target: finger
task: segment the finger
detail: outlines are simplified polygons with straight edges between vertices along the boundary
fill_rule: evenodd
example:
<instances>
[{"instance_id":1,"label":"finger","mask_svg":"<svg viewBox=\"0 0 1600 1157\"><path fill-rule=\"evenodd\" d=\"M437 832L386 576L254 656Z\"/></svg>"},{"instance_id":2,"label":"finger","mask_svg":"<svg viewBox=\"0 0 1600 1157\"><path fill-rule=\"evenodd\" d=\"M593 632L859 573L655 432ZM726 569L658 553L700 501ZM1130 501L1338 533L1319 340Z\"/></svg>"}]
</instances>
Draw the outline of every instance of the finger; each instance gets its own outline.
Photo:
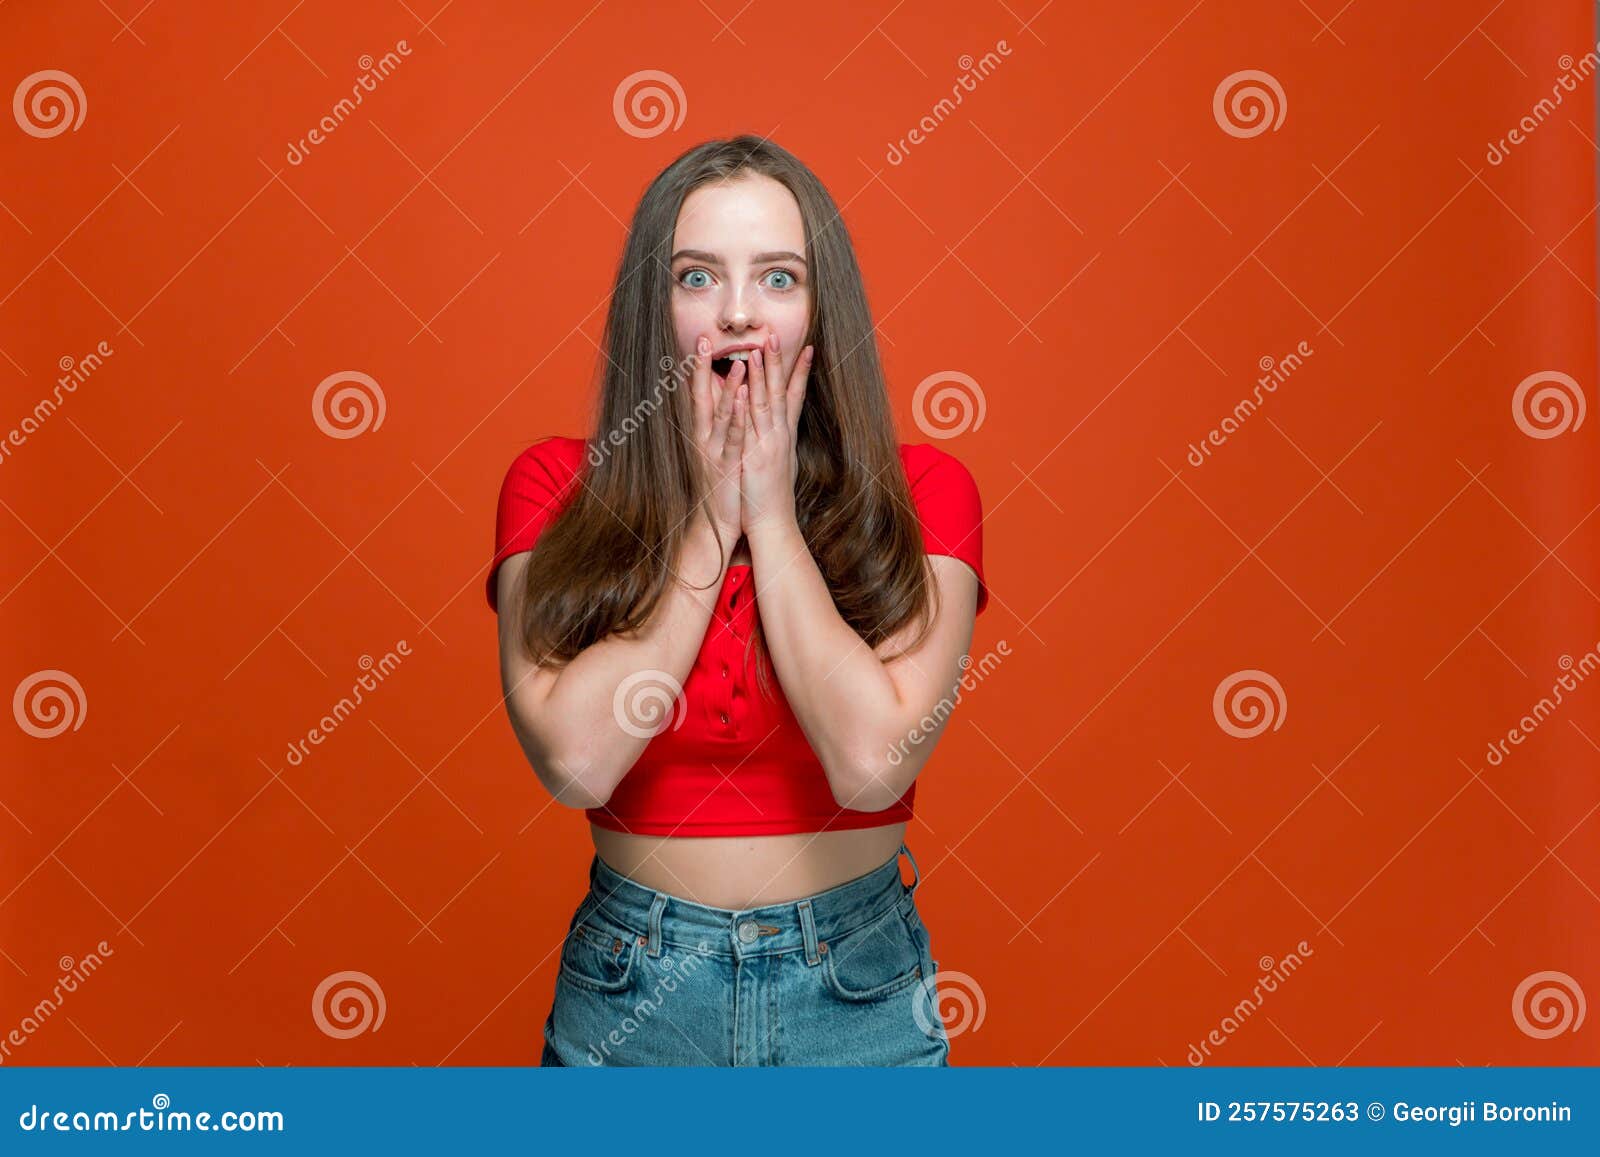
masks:
<instances>
[{"instance_id":1,"label":"finger","mask_svg":"<svg viewBox=\"0 0 1600 1157\"><path fill-rule=\"evenodd\" d=\"M734 414L733 407L733 398L734 390L729 386L716 391L716 400L711 412L711 420L706 443L707 453L714 458L720 454ZM715 383L710 383L706 388L715 390Z\"/></svg>"},{"instance_id":2,"label":"finger","mask_svg":"<svg viewBox=\"0 0 1600 1157\"><path fill-rule=\"evenodd\" d=\"M771 427L771 403L767 385L767 379L765 351L761 348L750 351L749 360L751 367L749 393L751 415L754 430L757 435L764 435Z\"/></svg>"},{"instance_id":3,"label":"finger","mask_svg":"<svg viewBox=\"0 0 1600 1157\"><path fill-rule=\"evenodd\" d=\"M781 353L778 335L774 333L769 337L766 349L763 354L764 362L770 366L770 373L767 379L771 418L770 428L774 430L783 428L788 425L786 392L782 387Z\"/></svg>"},{"instance_id":4,"label":"finger","mask_svg":"<svg viewBox=\"0 0 1600 1157\"><path fill-rule=\"evenodd\" d=\"M806 394L809 378L809 373L814 359L815 347L808 344L801 352L791 373L787 389L785 407L792 437L797 433L798 423Z\"/></svg>"},{"instance_id":5,"label":"finger","mask_svg":"<svg viewBox=\"0 0 1600 1157\"><path fill-rule=\"evenodd\" d=\"M728 417L722 428L723 440L720 450L723 458L737 460L740 455L745 427L745 419L742 411L748 408L748 403L740 398L744 374L742 363L735 361L729 375L729 380L723 392L728 411Z\"/></svg>"},{"instance_id":6,"label":"finger","mask_svg":"<svg viewBox=\"0 0 1600 1157\"><path fill-rule=\"evenodd\" d=\"M724 478L733 476L736 480L742 471L743 452L746 441L745 432L747 425L748 399L740 396L741 387L730 387L729 392L734 398L728 436L724 445L721 463Z\"/></svg>"},{"instance_id":7,"label":"finger","mask_svg":"<svg viewBox=\"0 0 1600 1157\"><path fill-rule=\"evenodd\" d=\"M710 434L715 421L716 399L713 393L709 359L710 341L705 335L700 335L696 342L696 349L691 367L691 393L693 408L693 427L695 436L698 441L704 442Z\"/></svg>"}]
</instances>

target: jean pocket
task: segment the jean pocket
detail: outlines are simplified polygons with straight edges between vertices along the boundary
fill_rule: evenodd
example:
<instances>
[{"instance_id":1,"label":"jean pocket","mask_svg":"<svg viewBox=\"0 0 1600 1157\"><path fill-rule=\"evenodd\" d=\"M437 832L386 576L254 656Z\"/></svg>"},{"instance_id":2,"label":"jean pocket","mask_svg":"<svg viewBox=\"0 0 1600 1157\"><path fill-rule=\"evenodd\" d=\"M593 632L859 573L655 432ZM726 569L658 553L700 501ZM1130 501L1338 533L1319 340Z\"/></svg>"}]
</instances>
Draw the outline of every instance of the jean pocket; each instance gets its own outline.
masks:
<instances>
[{"instance_id":1,"label":"jean pocket","mask_svg":"<svg viewBox=\"0 0 1600 1157\"><path fill-rule=\"evenodd\" d=\"M829 941L823 957L822 972L829 990L840 999L851 1002L868 1002L882 1000L905 990L922 978L924 971L924 950L897 904L882 916L859 928Z\"/></svg>"},{"instance_id":2,"label":"jean pocket","mask_svg":"<svg viewBox=\"0 0 1600 1157\"><path fill-rule=\"evenodd\" d=\"M639 935L605 917L589 899L581 907L562 947L558 977L573 985L593 992L620 993L630 988L635 980L634 962L639 951Z\"/></svg>"}]
</instances>

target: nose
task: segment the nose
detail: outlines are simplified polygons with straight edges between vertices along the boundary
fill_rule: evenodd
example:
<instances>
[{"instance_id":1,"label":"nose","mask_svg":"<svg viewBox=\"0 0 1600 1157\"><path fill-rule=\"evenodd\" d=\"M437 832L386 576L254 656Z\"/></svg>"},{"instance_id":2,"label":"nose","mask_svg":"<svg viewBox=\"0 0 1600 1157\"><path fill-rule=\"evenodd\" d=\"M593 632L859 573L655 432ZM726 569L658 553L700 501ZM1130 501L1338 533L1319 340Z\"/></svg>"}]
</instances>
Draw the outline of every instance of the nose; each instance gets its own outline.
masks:
<instances>
[{"instance_id":1,"label":"nose","mask_svg":"<svg viewBox=\"0 0 1600 1157\"><path fill-rule=\"evenodd\" d=\"M734 281L723 294L719 309L719 322L723 329L733 333L740 333L761 323L757 315L756 296L753 290Z\"/></svg>"}]
</instances>

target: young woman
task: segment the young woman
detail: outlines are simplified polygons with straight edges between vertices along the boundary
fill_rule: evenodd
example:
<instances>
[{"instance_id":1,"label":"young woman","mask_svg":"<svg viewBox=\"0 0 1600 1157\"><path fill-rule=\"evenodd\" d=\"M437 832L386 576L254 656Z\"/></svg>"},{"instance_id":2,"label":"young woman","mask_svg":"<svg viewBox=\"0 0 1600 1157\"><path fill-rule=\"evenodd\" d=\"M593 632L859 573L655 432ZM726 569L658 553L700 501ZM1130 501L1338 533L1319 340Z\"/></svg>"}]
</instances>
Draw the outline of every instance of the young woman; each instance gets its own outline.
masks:
<instances>
[{"instance_id":1,"label":"young woman","mask_svg":"<svg viewBox=\"0 0 1600 1157\"><path fill-rule=\"evenodd\" d=\"M897 443L860 272L837 207L818 179L791 153L756 136L706 142L681 156L651 183L635 211L610 303L594 436L544 438L513 461L499 497L496 553L485 592L498 613L502 679L511 726L540 781L558 803L585 809L596 850L561 950L554 1003L544 1026L543 1065L946 1065L949 1043L937 1007L929 934L899 864L917 778L944 727L987 590L982 578L980 497L971 475L954 456L930 445Z\"/></svg>"}]
</instances>

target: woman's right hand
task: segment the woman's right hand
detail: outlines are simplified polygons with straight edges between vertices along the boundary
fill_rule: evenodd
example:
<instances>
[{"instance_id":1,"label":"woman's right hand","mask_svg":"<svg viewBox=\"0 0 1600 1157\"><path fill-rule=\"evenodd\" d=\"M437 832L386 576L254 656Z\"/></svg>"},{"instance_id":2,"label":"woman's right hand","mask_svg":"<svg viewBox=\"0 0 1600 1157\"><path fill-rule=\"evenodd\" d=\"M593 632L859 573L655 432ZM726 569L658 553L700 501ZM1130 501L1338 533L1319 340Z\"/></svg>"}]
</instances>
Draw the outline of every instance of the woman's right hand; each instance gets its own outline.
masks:
<instances>
[{"instance_id":1,"label":"woman's right hand","mask_svg":"<svg viewBox=\"0 0 1600 1157\"><path fill-rule=\"evenodd\" d=\"M734 361L726 387L718 388L711 370L711 339L702 335L698 340L691 382L694 437L699 456L703 494L707 496L711 524L718 533L725 555L730 555L741 532L741 499L740 474L745 410L749 399L738 399L738 392L746 374L743 361Z\"/></svg>"}]
</instances>

